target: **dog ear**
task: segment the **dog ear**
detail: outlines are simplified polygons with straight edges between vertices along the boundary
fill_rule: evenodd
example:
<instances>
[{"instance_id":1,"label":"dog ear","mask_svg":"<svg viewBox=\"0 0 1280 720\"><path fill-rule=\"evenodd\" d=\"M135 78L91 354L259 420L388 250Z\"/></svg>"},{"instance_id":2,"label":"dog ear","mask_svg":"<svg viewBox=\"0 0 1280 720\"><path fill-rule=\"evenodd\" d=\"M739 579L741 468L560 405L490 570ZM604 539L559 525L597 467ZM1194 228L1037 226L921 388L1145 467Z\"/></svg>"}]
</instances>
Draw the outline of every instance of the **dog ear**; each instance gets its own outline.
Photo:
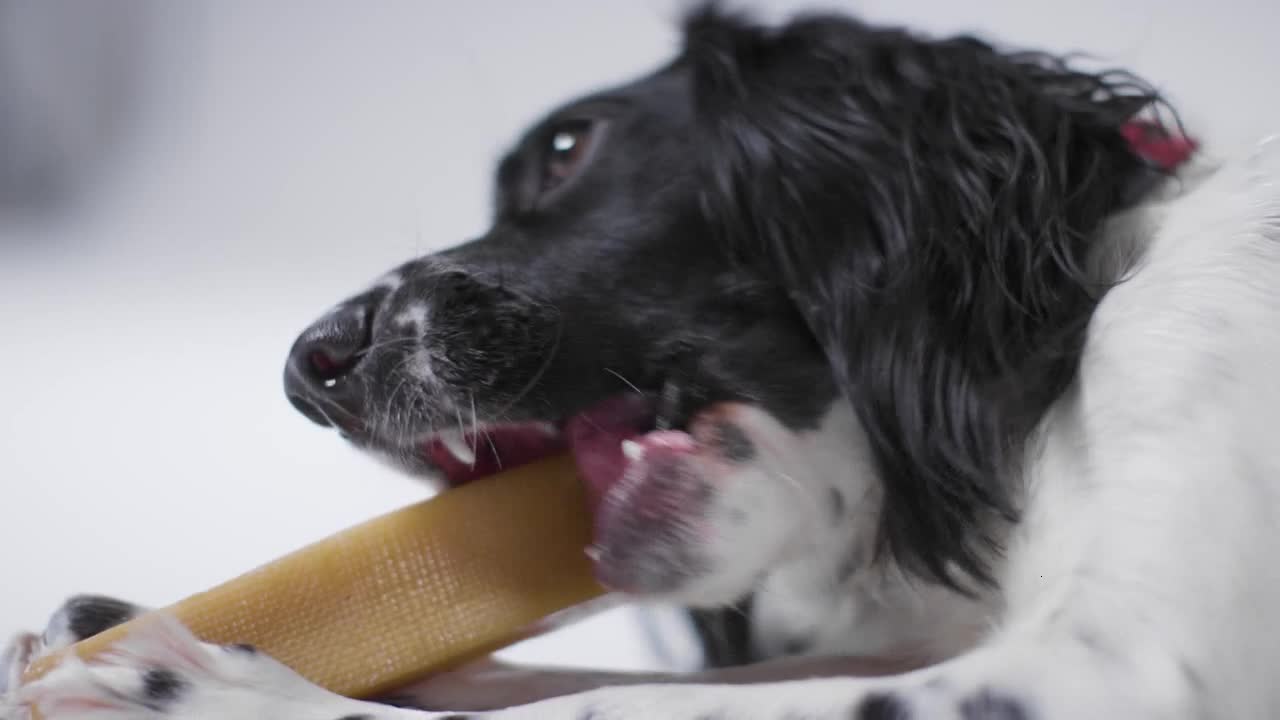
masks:
<instances>
[{"instance_id":1,"label":"dog ear","mask_svg":"<svg viewBox=\"0 0 1280 720\"><path fill-rule=\"evenodd\" d=\"M702 209L738 258L766 274L789 293L824 350L871 443L885 489L879 546L910 570L966 592L991 581L990 562L997 551L996 524L1015 521L1014 487L1027 437L1076 374L1087 324L1104 286L1086 270L1100 224L1158 171L1133 153L1120 129L1137 115L1160 104L1156 92L1126 73L1082 73L1045 54L1004 54L971 37L932 41L842 18L806 17L771 31L707 5L688 16L683 61L691 78L702 185Z\"/></svg>"}]
</instances>

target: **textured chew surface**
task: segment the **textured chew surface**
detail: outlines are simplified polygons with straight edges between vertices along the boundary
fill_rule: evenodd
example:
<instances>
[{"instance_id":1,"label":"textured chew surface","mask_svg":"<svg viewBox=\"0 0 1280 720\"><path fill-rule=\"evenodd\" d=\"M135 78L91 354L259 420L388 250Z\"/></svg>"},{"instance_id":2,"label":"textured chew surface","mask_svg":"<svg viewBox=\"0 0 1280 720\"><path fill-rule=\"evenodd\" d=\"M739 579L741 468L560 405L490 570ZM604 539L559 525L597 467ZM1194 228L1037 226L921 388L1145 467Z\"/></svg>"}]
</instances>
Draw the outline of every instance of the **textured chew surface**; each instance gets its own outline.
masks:
<instances>
[{"instance_id":1,"label":"textured chew surface","mask_svg":"<svg viewBox=\"0 0 1280 720\"><path fill-rule=\"evenodd\" d=\"M367 697L391 691L436 670L473 659L520 640L546 616L602 595L584 551L590 539L589 518L572 460L565 456L536 463L465 485L335 535L167 609L204 641L221 644L250 643L326 689L351 697ZM71 650L86 660L106 649L130 630L127 624L75 645ZM56 654L34 663L24 678L28 683L51 669L62 656Z\"/></svg>"}]
</instances>

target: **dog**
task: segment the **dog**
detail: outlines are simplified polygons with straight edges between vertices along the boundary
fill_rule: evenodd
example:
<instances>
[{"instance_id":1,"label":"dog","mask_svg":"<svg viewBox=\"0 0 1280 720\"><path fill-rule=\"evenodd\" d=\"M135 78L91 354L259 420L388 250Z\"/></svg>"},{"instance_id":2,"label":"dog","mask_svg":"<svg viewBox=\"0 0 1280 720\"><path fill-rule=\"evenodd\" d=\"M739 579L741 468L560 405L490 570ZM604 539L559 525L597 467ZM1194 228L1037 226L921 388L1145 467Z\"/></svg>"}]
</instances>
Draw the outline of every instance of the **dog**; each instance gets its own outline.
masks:
<instances>
[{"instance_id":1,"label":"dog","mask_svg":"<svg viewBox=\"0 0 1280 720\"><path fill-rule=\"evenodd\" d=\"M268 718L283 720L426 718L802 718L1008 720L1279 718L1280 562L1280 454L1270 449L1280 403L1280 142L1213 166L1196 157L1161 95L1127 72L1086 72L1051 54L1006 51L971 37L934 39L841 16L805 15L771 27L708 4L688 14L678 57L639 80L564 104L530 129L497 167L493 225L483 237L404 264L329 311L296 340L284 371L287 396L306 417L408 471L453 486L566 449L575 456L595 521L589 554L600 582L624 596L687 607L707 644L708 670L690 676L582 674L479 668L405 690L395 706L330 696L252 648L203 646L176 622L157 616L106 659L66 666L10 694L8 718L38 707L43 719ZM60 609L43 636L22 636L8 650L9 677L29 659L139 614L130 604L86 595Z\"/></svg>"}]
</instances>

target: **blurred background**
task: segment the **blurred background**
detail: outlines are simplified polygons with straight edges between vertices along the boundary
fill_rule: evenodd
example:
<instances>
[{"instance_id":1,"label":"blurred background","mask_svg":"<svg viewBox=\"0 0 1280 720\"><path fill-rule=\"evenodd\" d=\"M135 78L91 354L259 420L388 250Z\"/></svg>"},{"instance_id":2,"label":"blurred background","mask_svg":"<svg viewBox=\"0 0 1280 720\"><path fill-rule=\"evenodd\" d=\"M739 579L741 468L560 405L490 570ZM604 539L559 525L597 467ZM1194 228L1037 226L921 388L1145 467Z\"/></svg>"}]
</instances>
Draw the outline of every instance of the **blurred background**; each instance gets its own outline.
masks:
<instances>
[{"instance_id":1,"label":"blurred background","mask_svg":"<svg viewBox=\"0 0 1280 720\"><path fill-rule=\"evenodd\" d=\"M678 46L674 26L685 3L672 0L181 0L0 0L0 558L0 635L39 627L67 594L91 590L158 606L200 590L348 525L426 495L426 489L362 457L296 414L280 392L282 361L295 334L327 307L400 261L476 236L486 225L490 166L523 125L561 99L650 70ZM1141 73L1170 93L1191 129L1220 154L1229 154L1280 128L1279 47L1280 3L1257 0L1055 0L866 0L820 4L934 32L974 31L1015 46L1086 52ZM516 659L626 669L659 663L631 609L624 608L507 652ZM740 1L774 18L814 3Z\"/></svg>"}]
</instances>

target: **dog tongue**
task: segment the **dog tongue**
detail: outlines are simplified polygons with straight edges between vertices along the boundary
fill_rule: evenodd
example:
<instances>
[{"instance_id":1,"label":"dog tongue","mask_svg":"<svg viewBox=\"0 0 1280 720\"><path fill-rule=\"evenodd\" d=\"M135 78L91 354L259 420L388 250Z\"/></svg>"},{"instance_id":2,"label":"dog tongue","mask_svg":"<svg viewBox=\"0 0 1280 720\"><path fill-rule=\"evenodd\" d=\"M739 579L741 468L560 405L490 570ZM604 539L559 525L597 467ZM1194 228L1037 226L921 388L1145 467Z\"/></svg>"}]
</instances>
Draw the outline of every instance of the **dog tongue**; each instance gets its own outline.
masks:
<instances>
[{"instance_id":1,"label":"dog tongue","mask_svg":"<svg viewBox=\"0 0 1280 720\"><path fill-rule=\"evenodd\" d=\"M641 396L632 394L609 399L571 418L566 428L569 445L585 488L593 517L603 498L622 476L628 463L621 446L623 441L640 437L652 429L653 409L651 402Z\"/></svg>"}]
</instances>

